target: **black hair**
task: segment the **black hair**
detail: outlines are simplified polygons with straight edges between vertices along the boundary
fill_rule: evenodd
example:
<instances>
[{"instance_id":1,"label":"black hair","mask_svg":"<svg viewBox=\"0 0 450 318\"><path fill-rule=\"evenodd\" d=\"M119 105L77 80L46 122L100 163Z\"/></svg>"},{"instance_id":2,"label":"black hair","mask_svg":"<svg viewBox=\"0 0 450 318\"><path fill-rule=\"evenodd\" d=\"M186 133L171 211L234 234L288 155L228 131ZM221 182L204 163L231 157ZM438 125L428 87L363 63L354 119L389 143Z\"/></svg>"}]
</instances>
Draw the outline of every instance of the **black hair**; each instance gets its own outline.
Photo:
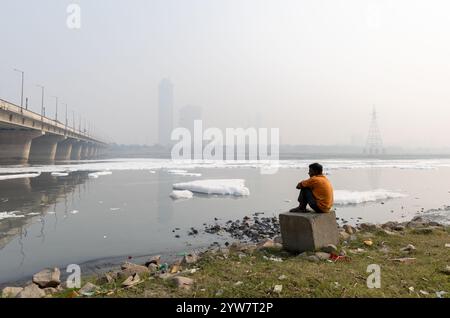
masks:
<instances>
[{"instance_id":1,"label":"black hair","mask_svg":"<svg viewBox=\"0 0 450 318\"><path fill-rule=\"evenodd\" d=\"M314 164L310 164L309 167L311 169L317 173L320 174L322 174L323 170L322 164L321 166L319 163L312 163Z\"/></svg>"}]
</instances>

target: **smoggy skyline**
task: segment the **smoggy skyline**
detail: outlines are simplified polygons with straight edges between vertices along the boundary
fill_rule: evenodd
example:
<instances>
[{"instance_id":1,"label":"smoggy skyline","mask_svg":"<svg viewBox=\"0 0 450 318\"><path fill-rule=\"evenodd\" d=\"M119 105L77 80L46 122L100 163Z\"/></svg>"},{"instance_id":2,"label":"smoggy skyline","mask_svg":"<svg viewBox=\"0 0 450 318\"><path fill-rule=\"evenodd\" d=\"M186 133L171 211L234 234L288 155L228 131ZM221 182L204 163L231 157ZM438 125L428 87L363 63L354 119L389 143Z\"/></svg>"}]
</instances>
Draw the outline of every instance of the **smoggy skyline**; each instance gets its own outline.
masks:
<instances>
[{"instance_id":1,"label":"smoggy skyline","mask_svg":"<svg viewBox=\"0 0 450 318\"><path fill-rule=\"evenodd\" d=\"M0 59L0 98L20 104L20 75L13 68L25 70L25 97L29 97L30 110L40 112L41 91L35 84L46 85L46 115L53 116L55 101L51 96L59 96L61 118L64 114L64 105L93 122L97 133L117 143L152 144L158 140L158 85L163 78L168 78L174 85L174 125L179 123L179 110L187 105L199 105L202 109L202 117L207 125L222 128L256 126L279 128L282 143L320 145L365 143L373 105L377 109L379 126L385 146L424 147L448 147L450 108L450 91L447 87L450 78L449 43L450 20L446 17L450 7L446 1L359 1L235 0L145 0L121 1L117 0L77 1L81 9L81 29L74 30L67 27L67 8L72 1L49 1L3 0L0 6L0 37L2 44Z\"/></svg>"}]
</instances>

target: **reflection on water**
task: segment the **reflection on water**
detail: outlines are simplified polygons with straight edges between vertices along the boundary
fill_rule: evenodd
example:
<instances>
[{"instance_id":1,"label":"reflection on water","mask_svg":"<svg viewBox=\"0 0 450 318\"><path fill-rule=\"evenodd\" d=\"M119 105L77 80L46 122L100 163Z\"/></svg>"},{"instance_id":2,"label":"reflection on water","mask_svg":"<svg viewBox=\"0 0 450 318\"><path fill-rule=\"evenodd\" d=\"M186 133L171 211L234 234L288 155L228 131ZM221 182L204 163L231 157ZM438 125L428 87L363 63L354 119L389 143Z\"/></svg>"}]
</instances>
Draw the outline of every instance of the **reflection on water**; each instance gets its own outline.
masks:
<instances>
[{"instance_id":1,"label":"reflection on water","mask_svg":"<svg viewBox=\"0 0 450 318\"><path fill-rule=\"evenodd\" d=\"M54 212L57 203L62 199L65 203L65 207L64 214L67 215L67 204L68 196L72 196L72 201L75 190L80 194L80 186L89 180L86 173L77 172L72 174L70 178L55 177L50 174L43 174L36 178L25 178L0 181L0 192L3 200L0 204L0 211L8 212L15 211L17 215L24 215L24 217L16 218L8 218L0 222L0 250L10 242L14 237L19 236L19 243L27 234L26 230L36 218L40 217L40 233L38 236L44 243L46 222L44 217L50 210L56 221L54 226L57 227L58 217Z\"/></svg>"}]
</instances>

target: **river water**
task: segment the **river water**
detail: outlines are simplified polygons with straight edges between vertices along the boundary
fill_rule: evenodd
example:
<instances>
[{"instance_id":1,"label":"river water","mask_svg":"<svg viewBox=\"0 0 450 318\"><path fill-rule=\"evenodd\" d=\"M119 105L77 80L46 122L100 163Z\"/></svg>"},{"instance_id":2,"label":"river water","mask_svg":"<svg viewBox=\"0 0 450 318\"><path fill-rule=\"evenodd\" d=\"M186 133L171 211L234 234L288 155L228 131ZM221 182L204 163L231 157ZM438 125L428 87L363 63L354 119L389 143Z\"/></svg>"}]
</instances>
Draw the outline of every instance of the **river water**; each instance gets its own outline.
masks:
<instances>
[{"instance_id":1,"label":"river water","mask_svg":"<svg viewBox=\"0 0 450 318\"><path fill-rule=\"evenodd\" d=\"M298 192L295 188L297 182L307 177L308 160L280 162L277 173L265 174L258 163L232 162L218 164L209 162L186 163L160 159L117 159L104 161L73 162L62 165L34 166L12 166L0 167L0 284L25 278L46 267L76 264L105 259L186 251L194 248L207 246L215 241L222 242L231 238L203 233L204 224L223 223L261 211L266 216L274 216L295 206ZM417 215L423 215L431 219L448 223L450 219L450 159L386 160L321 160L335 189L336 215L352 224L359 222L383 222L391 220L407 220ZM174 200L169 197L174 183L205 179L243 179L251 195L241 196L196 194L189 200ZM187 235L191 226L201 231L197 236ZM179 173L175 175L171 169L184 169L193 175ZM93 176L92 172L104 172Z\"/></svg>"}]
</instances>

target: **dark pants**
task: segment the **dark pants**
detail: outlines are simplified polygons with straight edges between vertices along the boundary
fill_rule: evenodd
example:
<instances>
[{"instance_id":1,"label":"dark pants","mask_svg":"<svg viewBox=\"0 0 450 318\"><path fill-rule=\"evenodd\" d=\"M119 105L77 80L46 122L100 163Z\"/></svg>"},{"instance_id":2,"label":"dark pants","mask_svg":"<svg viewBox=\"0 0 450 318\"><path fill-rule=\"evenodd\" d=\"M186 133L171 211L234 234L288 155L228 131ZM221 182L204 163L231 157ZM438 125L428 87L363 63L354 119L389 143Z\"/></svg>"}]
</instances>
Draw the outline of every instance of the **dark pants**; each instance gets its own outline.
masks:
<instances>
[{"instance_id":1,"label":"dark pants","mask_svg":"<svg viewBox=\"0 0 450 318\"><path fill-rule=\"evenodd\" d=\"M302 188L300 192L298 199L299 204L301 209L305 209L308 204L315 212L319 213L323 213L323 211L318 207L315 199L311 189L309 188Z\"/></svg>"}]
</instances>

